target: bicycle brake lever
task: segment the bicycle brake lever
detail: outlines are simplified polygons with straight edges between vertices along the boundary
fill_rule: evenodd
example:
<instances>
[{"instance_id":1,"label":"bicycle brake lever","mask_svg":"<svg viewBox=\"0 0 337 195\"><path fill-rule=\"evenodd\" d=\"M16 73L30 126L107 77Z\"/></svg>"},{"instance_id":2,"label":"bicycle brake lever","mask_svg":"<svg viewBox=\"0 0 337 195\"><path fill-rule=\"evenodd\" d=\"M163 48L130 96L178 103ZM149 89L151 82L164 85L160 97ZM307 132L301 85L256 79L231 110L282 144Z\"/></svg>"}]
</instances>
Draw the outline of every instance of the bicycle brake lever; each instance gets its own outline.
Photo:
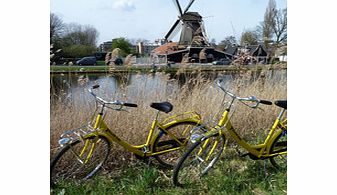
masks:
<instances>
[{"instance_id":1,"label":"bicycle brake lever","mask_svg":"<svg viewBox=\"0 0 337 195\"><path fill-rule=\"evenodd\" d=\"M130 112L128 110L121 108L117 108L119 109L113 109L117 111L121 111Z\"/></svg>"}]
</instances>

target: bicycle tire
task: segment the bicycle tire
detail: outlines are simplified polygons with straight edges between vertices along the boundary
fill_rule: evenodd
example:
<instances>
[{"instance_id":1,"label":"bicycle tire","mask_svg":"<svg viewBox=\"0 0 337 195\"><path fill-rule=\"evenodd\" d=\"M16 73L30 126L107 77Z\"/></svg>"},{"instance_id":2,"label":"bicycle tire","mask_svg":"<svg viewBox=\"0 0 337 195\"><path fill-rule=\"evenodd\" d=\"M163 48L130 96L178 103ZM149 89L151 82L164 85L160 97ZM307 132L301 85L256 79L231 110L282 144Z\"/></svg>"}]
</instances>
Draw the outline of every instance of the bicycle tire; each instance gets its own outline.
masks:
<instances>
[{"instance_id":1,"label":"bicycle tire","mask_svg":"<svg viewBox=\"0 0 337 195\"><path fill-rule=\"evenodd\" d=\"M106 137L100 136L90 136L82 140L78 140L62 148L56 155L51 162L50 173L50 183L52 188L57 185L61 182L67 182L67 180L85 180L91 178L102 166L106 160L109 154L110 150L110 144ZM90 158L88 162L85 162L88 154L94 145L94 149ZM84 143L89 143L84 151ZM82 151L81 160L78 158ZM82 165L85 161L84 166Z\"/></svg>"},{"instance_id":2,"label":"bicycle tire","mask_svg":"<svg viewBox=\"0 0 337 195\"><path fill-rule=\"evenodd\" d=\"M188 142L188 140L189 136L192 129L199 125L201 125L196 122L178 122L166 128L166 130L171 132L178 137L180 141L184 143L183 149L179 149L174 151L163 153L159 155L155 155L154 157L160 164L162 168L173 169L177 161L181 156L184 152L184 147L185 149ZM153 148L153 152L164 151L162 150L173 149L182 146L176 141L162 131L161 131L155 139Z\"/></svg>"},{"instance_id":3,"label":"bicycle tire","mask_svg":"<svg viewBox=\"0 0 337 195\"><path fill-rule=\"evenodd\" d=\"M190 186L198 185L198 184L202 185L201 177L205 175L214 165L218 160L223 152L226 140L224 135L218 133L200 141L194 143L179 160L176 167L174 168L173 175L173 182L175 186L183 187ZM209 152L214 146L214 150L210 157L207 158ZM218 141L215 146L216 141ZM199 149L204 148L201 150Z\"/></svg>"},{"instance_id":4,"label":"bicycle tire","mask_svg":"<svg viewBox=\"0 0 337 195\"><path fill-rule=\"evenodd\" d=\"M270 151L269 153L272 154L282 152L286 152L287 150L287 136L286 131L283 131L274 141L271 146ZM271 163L275 168L280 170L288 168L287 167L287 152L286 154L282 154L272 157L269 159Z\"/></svg>"}]
</instances>

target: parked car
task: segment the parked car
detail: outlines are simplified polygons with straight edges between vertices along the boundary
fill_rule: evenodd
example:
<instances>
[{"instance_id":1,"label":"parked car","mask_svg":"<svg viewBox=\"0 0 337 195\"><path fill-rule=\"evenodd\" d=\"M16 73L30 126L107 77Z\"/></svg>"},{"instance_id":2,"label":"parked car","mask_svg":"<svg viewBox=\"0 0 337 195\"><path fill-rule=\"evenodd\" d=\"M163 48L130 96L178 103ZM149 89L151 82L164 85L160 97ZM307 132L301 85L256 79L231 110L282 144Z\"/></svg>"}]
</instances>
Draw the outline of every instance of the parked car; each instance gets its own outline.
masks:
<instances>
[{"instance_id":1,"label":"parked car","mask_svg":"<svg viewBox=\"0 0 337 195\"><path fill-rule=\"evenodd\" d=\"M112 60L109 60L107 63L107 65L110 65L111 62L113 62L114 65L123 65L123 61L122 58L116 58L116 59L112 61Z\"/></svg>"},{"instance_id":2,"label":"parked car","mask_svg":"<svg viewBox=\"0 0 337 195\"><path fill-rule=\"evenodd\" d=\"M215 65L230 65L231 64L231 60L226 58L223 58L218 61L213 61L212 64Z\"/></svg>"},{"instance_id":3,"label":"parked car","mask_svg":"<svg viewBox=\"0 0 337 195\"><path fill-rule=\"evenodd\" d=\"M76 62L77 65L96 65L97 63L96 57L92 56L88 56L90 57L84 57L81 59L77 61Z\"/></svg>"},{"instance_id":4,"label":"parked car","mask_svg":"<svg viewBox=\"0 0 337 195\"><path fill-rule=\"evenodd\" d=\"M117 58L114 62L115 65L123 65L123 60L121 58Z\"/></svg>"}]
</instances>

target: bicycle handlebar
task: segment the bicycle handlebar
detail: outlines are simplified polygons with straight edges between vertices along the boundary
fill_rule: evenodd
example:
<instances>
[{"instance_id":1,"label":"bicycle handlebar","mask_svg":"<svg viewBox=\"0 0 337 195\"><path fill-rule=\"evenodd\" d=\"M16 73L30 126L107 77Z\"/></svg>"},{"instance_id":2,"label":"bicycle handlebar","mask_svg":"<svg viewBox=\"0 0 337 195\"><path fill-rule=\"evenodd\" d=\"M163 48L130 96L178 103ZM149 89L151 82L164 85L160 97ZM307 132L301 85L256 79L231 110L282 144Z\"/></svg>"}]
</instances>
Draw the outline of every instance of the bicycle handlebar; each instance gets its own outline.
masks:
<instances>
[{"instance_id":1,"label":"bicycle handlebar","mask_svg":"<svg viewBox=\"0 0 337 195\"><path fill-rule=\"evenodd\" d=\"M272 105L272 103L271 101L258 99L254 96L251 96L244 98L239 97L223 88L221 84L223 81L222 79L218 79L216 83L217 83L218 87L223 91L234 99L236 99L240 101L247 106L251 107L252 108L257 108L260 103L262 104L271 105ZM255 102L255 104L253 105L248 105L242 101L248 101Z\"/></svg>"},{"instance_id":2,"label":"bicycle handlebar","mask_svg":"<svg viewBox=\"0 0 337 195\"><path fill-rule=\"evenodd\" d=\"M96 89L100 87L99 85L95 85L88 89L88 90L91 95L93 95L98 102L104 105L109 104L117 105L121 107L117 109L113 109L116 110L121 110L122 106L131 107L136 107L139 105L132 103L122 102L118 100L109 102L98 96L92 91L92 89ZM114 108L108 107L112 109Z\"/></svg>"},{"instance_id":3,"label":"bicycle handlebar","mask_svg":"<svg viewBox=\"0 0 337 195\"><path fill-rule=\"evenodd\" d=\"M131 107L137 107L138 105L137 104L129 103L123 103L124 106Z\"/></svg>"},{"instance_id":4,"label":"bicycle handlebar","mask_svg":"<svg viewBox=\"0 0 337 195\"><path fill-rule=\"evenodd\" d=\"M260 100L260 103L267 105L272 105L272 102L267 100L261 100L260 98L259 102Z\"/></svg>"}]
</instances>

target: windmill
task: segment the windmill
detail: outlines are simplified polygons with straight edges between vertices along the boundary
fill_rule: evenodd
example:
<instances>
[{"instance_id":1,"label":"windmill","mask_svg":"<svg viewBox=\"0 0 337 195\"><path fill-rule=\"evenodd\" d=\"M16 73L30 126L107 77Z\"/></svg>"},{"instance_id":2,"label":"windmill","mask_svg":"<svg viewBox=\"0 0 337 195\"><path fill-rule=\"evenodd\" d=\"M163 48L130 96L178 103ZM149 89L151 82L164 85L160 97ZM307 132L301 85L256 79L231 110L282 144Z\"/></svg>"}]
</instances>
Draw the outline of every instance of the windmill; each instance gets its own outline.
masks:
<instances>
[{"instance_id":1,"label":"windmill","mask_svg":"<svg viewBox=\"0 0 337 195\"><path fill-rule=\"evenodd\" d=\"M178 32L181 30L180 37L178 44L178 45L185 46L192 45L209 46L209 45L204 28L202 17L198 12L190 12L188 11L191 6L194 2L196 0L190 0L189 4L187 6L183 12L182 10L178 0L173 0L174 3L178 11L178 18L165 36L165 39L167 42L171 40L176 34Z\"/></svg>"},{"instance_id":2,"label":"windmill","mask_svg":"<svg viewBox=\"0 0 337 195\"><path fill-rule=\"evenodd\" d=\"M190 0L183 12L178 0L172 0L178 11L178 18L173 25L169 30L165 36L164 39L167 43L153 50L152 54L159 57L165 57L168 62L185 63L195 62L198 63L207 63L224 58L231 58L231 55L222 51L217 50L210 45L207 38L202 17L198 12L192 12L188 10L196 0ZM172 42L172 38L180 31L180 37L178 42Z\"/></svg>"}]
</instances>

